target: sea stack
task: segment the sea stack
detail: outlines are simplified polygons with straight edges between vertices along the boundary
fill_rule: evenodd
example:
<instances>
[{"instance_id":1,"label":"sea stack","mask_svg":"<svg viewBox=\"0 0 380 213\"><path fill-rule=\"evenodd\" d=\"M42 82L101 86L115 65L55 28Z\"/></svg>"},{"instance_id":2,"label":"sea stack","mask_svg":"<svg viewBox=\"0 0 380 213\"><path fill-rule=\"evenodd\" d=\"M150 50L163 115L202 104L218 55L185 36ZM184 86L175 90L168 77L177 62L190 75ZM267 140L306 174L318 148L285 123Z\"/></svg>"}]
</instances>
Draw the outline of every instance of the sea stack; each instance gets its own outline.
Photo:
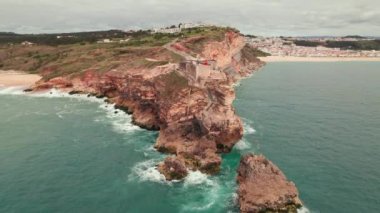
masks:
<instances>
[{"instance_id":1,"label":"sea stack","mask_svg":"<svg viewBox=\"0 0 380 213\"><path fill-rule=\"evenodd\" d=\"M241 159L238 171L237 181L239 186L238 189L238 200L241 213L272 212L297 212L297 208L301 207L302 203L298 196L298 191L294 183L287 180L285 176L278 167L261 155L248 154Z\"/></svg>"}]
</instances>

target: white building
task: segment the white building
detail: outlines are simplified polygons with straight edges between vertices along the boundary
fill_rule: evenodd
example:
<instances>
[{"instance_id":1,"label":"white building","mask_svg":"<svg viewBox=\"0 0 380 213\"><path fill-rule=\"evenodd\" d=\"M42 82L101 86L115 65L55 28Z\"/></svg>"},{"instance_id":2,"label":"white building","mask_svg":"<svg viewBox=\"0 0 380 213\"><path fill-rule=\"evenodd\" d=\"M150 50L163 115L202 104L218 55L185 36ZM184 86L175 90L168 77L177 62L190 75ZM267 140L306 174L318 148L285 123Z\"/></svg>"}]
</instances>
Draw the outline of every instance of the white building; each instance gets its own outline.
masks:
<instances>
[{"instance_id":1,"label":"white building","mask_svg":"<svg viewBox=\"0 0 380 213\"><path fill-rule=\"evenodd\" d=\"M34 43L27 41L25 41L21 43L21 45L28 46L34 45Z\"/></svg>"},{"instance_id":2,"label":"white building","mask_svg":"<svg viewBox=\"0 0 380 213\"><path fill-rule=\"evenodd\" d=\"M179 28L184 29L192 28L199 27L199 24L189 23L181 23L180 25L179 23Z\"/></svg>"},{"instance_id":3,"label":"white building","mask_svg":"<svg viewBox=\"0 0 380 213\"><path fill-rule=\"evenodd\" d=\"M167 33L172 34L181 32L181 28L174 27L176 28L166 28L154 29L154 33Z\"/></svg>"},{"instance_id":4,"label":"white building","mask_svg":"<svg viewBox=\"0 0 380 213\"><path fill-rule=\"evenodd\" d=\"M110 43L114 42L110 39L104 39L97 42L98 43Z\"/></svg>"}]
</instances>

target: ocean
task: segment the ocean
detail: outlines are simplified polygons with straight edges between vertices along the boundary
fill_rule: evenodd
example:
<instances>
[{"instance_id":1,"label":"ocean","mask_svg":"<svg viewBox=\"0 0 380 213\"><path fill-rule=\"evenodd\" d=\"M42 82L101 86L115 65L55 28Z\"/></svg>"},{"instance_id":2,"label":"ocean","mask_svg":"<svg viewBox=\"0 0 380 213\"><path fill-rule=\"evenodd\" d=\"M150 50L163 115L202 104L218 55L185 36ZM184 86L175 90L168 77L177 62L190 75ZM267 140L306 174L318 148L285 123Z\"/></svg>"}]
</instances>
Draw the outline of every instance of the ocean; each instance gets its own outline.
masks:
<instances>
[{"instance_id":1,"label":"ocean","mask_svg":"<svg viewBox=\"0 0 380 213\"><path fill-rule=\"evenodd\" d=\"M157 133L143 130L131 124L131 117L107 104L102 100L79 95L71 96L56 91L35 95L25 95L17 88L0 89L0 212L184 212L238 212L236 205L236 171L241 155L250 152L262 154L279 166L289 179L297 185L301 197L307 208L303 212L380 212L380 89L380 62L292 63L270 63L250 78L244 79L237 88L236 111L243 119L245 133L244 137L229 154L224 154L221 173L215 176L208 176L194 171L182 182L166 182L154 166L166 156L156 152L153 147Z\"/></svg>"}]
</instances>

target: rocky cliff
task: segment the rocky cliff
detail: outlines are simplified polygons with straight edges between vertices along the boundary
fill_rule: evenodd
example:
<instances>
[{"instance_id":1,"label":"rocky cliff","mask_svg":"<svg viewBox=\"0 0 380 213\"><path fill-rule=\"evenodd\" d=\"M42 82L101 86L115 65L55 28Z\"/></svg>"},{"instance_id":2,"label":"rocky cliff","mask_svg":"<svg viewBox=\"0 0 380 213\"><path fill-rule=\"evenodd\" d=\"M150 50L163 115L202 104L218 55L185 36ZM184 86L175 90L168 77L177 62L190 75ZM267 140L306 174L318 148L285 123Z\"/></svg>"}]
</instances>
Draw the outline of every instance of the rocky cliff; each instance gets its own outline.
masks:
<instances>
[{"instance_id":1,"label":"rocky cliff","mask_svg":"<svg viewBox=\"0 0 380 213\"><path fill-rule=\"evenodd\" d=\"M207 36L189 37L177 39L148 53L140 51L133 56L139 56L133 60L127 59L117 67L106 72L102 72L92 69L83 70L79 73L61 76L40 81L31 89L36 90L51 88L56 88L73 93L89 93L101 97L107 97L109 102L131 114L136 125L146 129L160 131L155 146L158 151L168 153L170 156L158 166L159 171L169 180L182 178L187 175L187 170L199 170L205 173L214 174L220 170L221 158L219 153L229 152L238 140L242 137L243 131L241 120L235 113L232 103L235 98L233 84L240 79L252 73L264 64L258 60L246 54L248 48L243 37L238 32L227 29L218 37ZM182 56L181 60L175 64L170 58L170 53ZM48 69L44 70L51 76ZM166 60L168 63L158 63Z\"/></svg>"},{"instance_id":2,"label":"rocky cliff","mask_svg":"<svg viewBox=\"0 0 380 213\"><path fill-rule=\"evenodd\" d=\"M286 179L285 175L280 170L278 167L261 155L254 155L250 154L245 156L241 159L238 171L237 181L239 185L238 192L238 200L240 207L240 211L244 213L267 212L287 212L296 213L298 208L303 205L298 196L298 192L294 184Z\"/></svg>"}]
</instances>

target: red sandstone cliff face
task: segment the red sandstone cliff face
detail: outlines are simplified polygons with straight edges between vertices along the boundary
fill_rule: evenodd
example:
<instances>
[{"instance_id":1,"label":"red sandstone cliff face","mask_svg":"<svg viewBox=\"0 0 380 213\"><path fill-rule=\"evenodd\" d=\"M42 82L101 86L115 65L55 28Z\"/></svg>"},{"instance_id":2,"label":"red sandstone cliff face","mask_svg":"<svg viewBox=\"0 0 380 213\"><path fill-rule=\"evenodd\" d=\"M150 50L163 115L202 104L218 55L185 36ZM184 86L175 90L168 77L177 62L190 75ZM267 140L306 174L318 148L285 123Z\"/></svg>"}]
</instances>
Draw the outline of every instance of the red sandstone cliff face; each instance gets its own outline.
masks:
<instances>
[{"instance_id":1,"label":"red sandstone cliff face","mask_svg":"<svg viewBox=\"0 0 380 213\"><path fill-rule=\"evenodd\" d=\"M220 170L221 158L218 153L229 152L238 140L242 137L243 129L241 119L236 115L232 105L235 95L232 84L241 78L246 76L263 65L261 62L244 57L242 50L245 46L244 38L232 31L227 33L224 40L207 43L199 55L203 58L215 60L217 69L213 70L204 67L195 67L202 72L208 72L208 75L199 75L201 79L192 78L176 64L169 64L149 69L130 69L126 66L104 73L88 70L79 76L73 76L60 77L46 82L40 81L33 89L42 89L54 87L74 92L90 93L107 97L109 102L115 103L117 107L131 113L135 124L146 129L159 130L159 134L155 146L158 151L165 152L172 155L159 165L159 169L169 180L183 178L187 173L184 168L192 170L199 170L206 173L215 174Z\"/></svg>"},{"instance_id":2,"label":"red sandstone cliff face","mask_svg":"<svg viewBox=\"0 0 380 213\"><path fill-rule=\"evenodd\" d=\"M241 159L238 171L237 181L239 185L238 192L238 199L241 213L272 212L289 212L296 213L298 208L303 205L298 196L298 192L294 184L286 179L285 175L270 161L263 156L250 154L245 156Z\"/></svg>"}]
</instances>

